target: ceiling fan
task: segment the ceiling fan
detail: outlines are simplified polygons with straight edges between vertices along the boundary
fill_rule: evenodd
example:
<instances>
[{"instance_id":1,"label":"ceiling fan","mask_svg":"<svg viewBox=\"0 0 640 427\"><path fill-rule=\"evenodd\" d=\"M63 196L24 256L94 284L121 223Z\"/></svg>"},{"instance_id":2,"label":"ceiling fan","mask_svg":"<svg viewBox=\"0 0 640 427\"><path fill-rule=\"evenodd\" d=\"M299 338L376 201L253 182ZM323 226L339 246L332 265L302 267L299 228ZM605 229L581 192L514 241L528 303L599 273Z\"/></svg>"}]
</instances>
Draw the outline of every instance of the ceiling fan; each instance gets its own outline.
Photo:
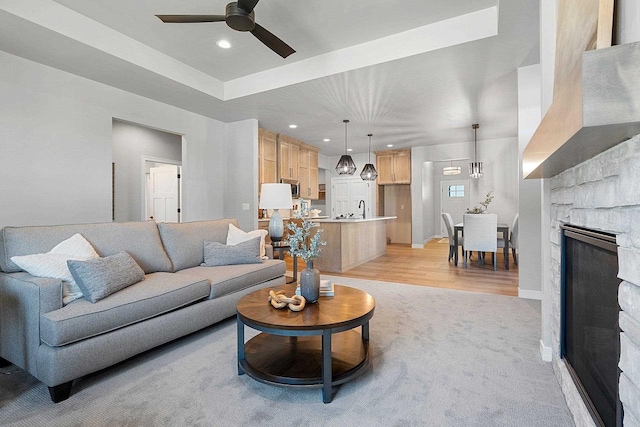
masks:
<instances>
[{"instance_id":1,"label":"ceiling fan","mask_svg":"<svg viewBox=\"0 0 640 427\"><path fill-rule=\"evenodd\" d=\"M259 0L239 0L236 2L232 2L226 5L226 11L225 15L155 15L165 23L193 23L216 22L225 22L231 28L235 30L244 32L249 31L260 41L284 59L296 51L276 36L255 22L255 16L254 9Z\"/></svg>"}]
</instances>

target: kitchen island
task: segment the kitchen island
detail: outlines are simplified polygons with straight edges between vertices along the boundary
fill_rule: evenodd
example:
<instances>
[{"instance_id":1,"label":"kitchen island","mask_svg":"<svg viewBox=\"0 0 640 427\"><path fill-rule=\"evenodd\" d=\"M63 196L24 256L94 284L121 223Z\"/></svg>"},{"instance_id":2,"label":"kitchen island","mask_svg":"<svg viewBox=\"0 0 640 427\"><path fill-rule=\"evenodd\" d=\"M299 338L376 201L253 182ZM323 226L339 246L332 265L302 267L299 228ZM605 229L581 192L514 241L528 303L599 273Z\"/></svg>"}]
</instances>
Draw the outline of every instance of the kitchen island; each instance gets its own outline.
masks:
<instances>
[{"instance_id":1,"label":"kitchen island","mask_svg":"<svg viewBox=\"0 0 640 427\"><path fill-rule=\"evenodd\" d=\"M324 231L321 238L328 243L323 247L320 256L314 261L314 267L325 273L333 272L341 273L374 259L386 253L387 238L386 233L386 221L394 220L398 217L393 216L389 217L356 218L334 219L322 219L314 220Z\"/></svg>"}]
</instances>

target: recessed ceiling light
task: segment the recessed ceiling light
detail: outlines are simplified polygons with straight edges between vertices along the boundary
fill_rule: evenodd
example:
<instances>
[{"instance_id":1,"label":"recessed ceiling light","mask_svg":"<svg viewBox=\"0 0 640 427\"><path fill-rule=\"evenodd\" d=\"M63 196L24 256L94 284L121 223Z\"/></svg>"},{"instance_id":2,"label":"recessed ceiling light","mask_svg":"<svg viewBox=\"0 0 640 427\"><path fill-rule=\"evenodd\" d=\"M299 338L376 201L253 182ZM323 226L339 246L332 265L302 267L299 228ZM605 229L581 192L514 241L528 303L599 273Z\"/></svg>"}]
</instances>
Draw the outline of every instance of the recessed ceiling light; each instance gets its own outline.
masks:
<instances>
[{"instance_id":1,"label":"recessed ceiling light","mask_svg":"<svg viewBox=\"0 0 640 427\"><path fill-rule=\"evenodd\" d=\"M347 151L347 152L351 152L354 150L352 148L348 148Z\"/></svg>"},{"instance_id":2,"label":"recessed ceiling light","mask_svg":"<svg viewBox=\"0 0 640 427\"><path fill-rule=\"evenodd\" d=\"M393 147L395 145L391 144L388 144L385 146L389 147Z\"/></svg>"},{"instance_id":3,"label":"recessed ceiling light","mask_svg":"<svg viewBox=\"0 0 640 427\"><path fill-rule=\"evenodd\" d=\"M290 128L294 129L297 128L297 125L293 124L290 124L289 127Z\"/></svg>"},{"instance_id":4,"label":"recessed ceiling light","mask_svg":"<svg viewBox=\"0 0 640 427\"><path fill-rule=\"evenodd\" d=\"M324 142L328 142L332 141L328 138L323 139Z\"/></svg>"},{"instance_id":5,"label":"recessed ceiling light","mask_svg":"<svg viewBox=\"0 0 640 427\"><path fill-rule=\"evenodd\" d=\"M217 46L224 49L228 49L232 47L231 43L229 41L225 40L218 40L216 43Z\"/></svg>"}]
</instances>

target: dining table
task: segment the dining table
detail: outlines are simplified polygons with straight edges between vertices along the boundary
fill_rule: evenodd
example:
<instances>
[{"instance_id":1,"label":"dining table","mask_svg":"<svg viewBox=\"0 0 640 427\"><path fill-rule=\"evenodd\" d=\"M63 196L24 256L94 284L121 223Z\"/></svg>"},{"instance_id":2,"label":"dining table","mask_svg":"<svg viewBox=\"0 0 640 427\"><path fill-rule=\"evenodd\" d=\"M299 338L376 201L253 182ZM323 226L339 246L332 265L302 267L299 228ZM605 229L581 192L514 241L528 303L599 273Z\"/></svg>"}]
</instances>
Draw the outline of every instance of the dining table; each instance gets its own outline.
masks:
<instances>
[{"instance_id":1,"label":"dining table","mask_svg":"<svg viewBox=\"0 0 640 427\"><path fill-rule=\"evenodd\" d=\"M509 225L504 223L497 223L497 233L502 233L504 241L504 249L505 269L509 271ZM458 264L458 257L459 235L463 232L464 228L463 223L459 223L454 225L454 246L455 250L454 255L454 265L457 266Z\"/></svg>"}]
</instances>

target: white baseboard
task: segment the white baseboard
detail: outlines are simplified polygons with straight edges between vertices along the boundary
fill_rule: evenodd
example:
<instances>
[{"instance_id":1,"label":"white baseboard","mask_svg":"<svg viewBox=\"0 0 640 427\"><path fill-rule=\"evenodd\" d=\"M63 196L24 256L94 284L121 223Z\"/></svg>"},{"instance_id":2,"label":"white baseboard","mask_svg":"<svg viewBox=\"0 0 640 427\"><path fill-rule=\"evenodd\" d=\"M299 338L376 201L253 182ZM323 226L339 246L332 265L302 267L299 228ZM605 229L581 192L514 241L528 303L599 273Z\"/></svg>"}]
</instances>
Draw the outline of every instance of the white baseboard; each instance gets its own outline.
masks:
<instances>
[{"instance_id":1,"label":"white baseboard","mask_svg":"<svg viewBox=\"0 0 640 427\"><path fill-rule=\"evenodd\" d=\"M412 244L411 248L412 247L414 249L422 249L424 248L424 244Z\"/></svg>"},{"instance_id":2,"label":"white baseboard","mask_svg":"<svg viewBox=\"0 0 640 427\"><path fill-rule=\"evenodd\" d=\"M518 291L518 297L521 298L525 299L542 300L542 291L524 290L519 288Z\"/></svg>"},{"instance_id":3,"label":"white baseboard","mask_svg":"<svg viewBox=\"0 0 640 427\"><path fill-rule=\"evenodd\" d=\"M542 360L546 362L551 362L552 360L552 351L551 347L545 346L542 340L540 340L540 352Z\"/></svg>"}]
</instances>

